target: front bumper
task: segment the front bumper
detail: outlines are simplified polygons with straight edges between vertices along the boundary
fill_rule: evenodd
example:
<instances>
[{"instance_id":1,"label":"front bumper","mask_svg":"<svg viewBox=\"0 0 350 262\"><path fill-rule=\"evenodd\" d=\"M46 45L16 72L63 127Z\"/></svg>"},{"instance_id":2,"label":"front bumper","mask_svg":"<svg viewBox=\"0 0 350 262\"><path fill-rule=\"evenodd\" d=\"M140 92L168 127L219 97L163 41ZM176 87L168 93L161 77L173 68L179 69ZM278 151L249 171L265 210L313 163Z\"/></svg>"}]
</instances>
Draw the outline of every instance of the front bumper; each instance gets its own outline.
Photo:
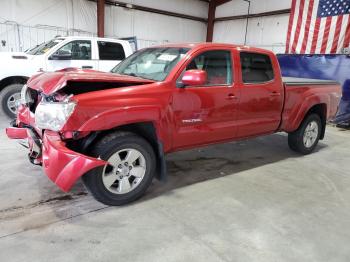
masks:
<instances>
[{"instance_id":1,"label":"front bumper","mask_svg":"<svg viewBox=\"0 0 350 262\"><path fill-rule=\"evenodd\" d=\"M99 159L90 157L73 151L66 147L65 142L61 140L61 138L59 134L55 132L46 130L40 138L31 128L10 127L6 129L7 136L11 139L27 139L30 152L29 155L33 163L42 165L45 173L61 190L68 192L78 179L87 172L97 167L106 165L108 163Z\"/></svg>"}]
</instances>

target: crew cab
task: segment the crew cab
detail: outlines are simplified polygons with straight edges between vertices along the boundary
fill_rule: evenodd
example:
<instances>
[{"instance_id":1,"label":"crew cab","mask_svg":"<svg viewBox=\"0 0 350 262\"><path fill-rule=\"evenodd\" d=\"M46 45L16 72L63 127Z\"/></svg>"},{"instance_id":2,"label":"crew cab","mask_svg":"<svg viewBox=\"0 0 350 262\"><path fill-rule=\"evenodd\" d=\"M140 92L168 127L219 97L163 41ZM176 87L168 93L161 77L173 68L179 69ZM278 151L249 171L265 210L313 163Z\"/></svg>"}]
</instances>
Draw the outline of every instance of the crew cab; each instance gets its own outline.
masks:
<instances>
[{"instance_id":1,"label":"crew cab","mask_svg":"<svg viewBox=\"0 0 350 262\"><path fill-rule=\"evenodd\" d=\"M131 46L128 41L122 40L104 38L88 37L79 37L71 36L69 37L58 37L35 47L23 53L13 52L0 52L0 102L2 111L10 118L15 118L18 104L17 103L20 97L20 92L23 86L27 81L29 77L42 71L54 71L69 67L73 67L85 69L93 69L108 72L112 69L122 60L133 53Z\"/></svg>"},{"instance_id":2,"label":"crew cab","mask_svg":"<svg viewBox=\"0 0 350 262\"><path fill-rule=\"evenodd\" d=\"M16 121L6 131L9 138L28 140L29 158L32 163L41 165L49 178L63 191L69 191L80 177L96 199L107 205L122 205L135 200L143 195L155 177L161 180L166 178L165 154L176 151L281 132L287 132L289 148L302 154L310 154L325 135L326 122L336 114L341 92L339 84L332 81L291 78L282 79L278 62L275 55L270 51L244 46L208 43L197 44L167 45L140 50L123 61L109 73L87 70L68 69L50 73L43 73L32 77L22 91L21 102Z\"/></svg>"}]
</instances>

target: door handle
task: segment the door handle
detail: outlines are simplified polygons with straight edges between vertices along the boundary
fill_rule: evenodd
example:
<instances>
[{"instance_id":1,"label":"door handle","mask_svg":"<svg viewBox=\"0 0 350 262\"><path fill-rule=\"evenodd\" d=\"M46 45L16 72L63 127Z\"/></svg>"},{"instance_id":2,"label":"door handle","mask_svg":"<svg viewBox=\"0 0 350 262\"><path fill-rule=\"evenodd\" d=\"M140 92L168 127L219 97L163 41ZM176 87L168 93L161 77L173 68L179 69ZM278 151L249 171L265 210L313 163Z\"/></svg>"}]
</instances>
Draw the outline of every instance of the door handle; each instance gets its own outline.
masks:
<instances>
[{"instance_id":1,"label":"door handle","mask_svg":"<svg viewBox=\"0 0 350 262\"><path fill-rule=\"evenodd\" d=\"M273 92L272 91L270 95L273 96L279 96L282 94L280 92L274 91Z\"/></svg>"},{"instance_id":2,"label":"door handle","mask_svg":"<svg viewBox=\"0 0 350 262\"><path fill-rule=\"evenodd\" d=\"M229 95L228 93L227 100L231 100L238 99L237 96L236 96L232 93L230 93Z\"/></svg>"},{"instance_id":3,"label":"door handle","mask_svg":"<svg viewBox=\"0 0 350 262\"><path fill-rule=\"evenodd\" d=\"M82 69L93 69L93 66L82 66Z\"/></svg>"}]
</instances>

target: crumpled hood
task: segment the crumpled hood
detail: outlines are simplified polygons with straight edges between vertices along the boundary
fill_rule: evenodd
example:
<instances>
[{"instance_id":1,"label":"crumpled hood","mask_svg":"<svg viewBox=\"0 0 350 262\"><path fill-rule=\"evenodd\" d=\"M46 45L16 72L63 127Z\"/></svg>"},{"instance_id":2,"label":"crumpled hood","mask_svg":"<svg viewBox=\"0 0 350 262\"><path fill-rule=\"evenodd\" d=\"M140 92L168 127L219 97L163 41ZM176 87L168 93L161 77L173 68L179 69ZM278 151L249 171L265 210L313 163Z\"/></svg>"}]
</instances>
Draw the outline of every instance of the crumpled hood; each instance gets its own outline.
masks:
<instances>
[{"instance_id":1,"label":"crumpled hood","mask_svg":"<svg viewBox=\"0 0 350 262\"><path fill-rule=\"evenodd\" d=\"M154 83L154 81L131 76L121 75L116 74L112 73L106 73L98 71L92 70L84 70L73 68L69 68L61 70L55 72L43 73L38 74L29 79L27 83L28 87L29 87L45 94L45 95L49 95L54 93L66 86L68 82L105 82L118 83L141 84L145 84Z\"/></svg>"}]
</instances>

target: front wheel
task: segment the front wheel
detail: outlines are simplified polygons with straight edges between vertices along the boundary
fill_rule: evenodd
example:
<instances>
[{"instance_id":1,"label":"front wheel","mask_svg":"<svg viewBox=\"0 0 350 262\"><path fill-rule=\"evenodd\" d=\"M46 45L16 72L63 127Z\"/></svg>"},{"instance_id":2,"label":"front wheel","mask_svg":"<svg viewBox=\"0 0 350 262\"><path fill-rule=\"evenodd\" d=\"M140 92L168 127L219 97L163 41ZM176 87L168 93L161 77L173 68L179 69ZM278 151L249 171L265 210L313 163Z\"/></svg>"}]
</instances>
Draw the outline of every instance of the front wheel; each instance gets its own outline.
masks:
<instances>
[{"instance_id":1,"label":"front wheel","mask_svg":"<svg viewBox=\"0 0 350 262\"><path fill-rule=\"evenodd\" d=\"M320 138L322 127L320 116L316 114L309 114L305 119L301 125L295 132L289 133L288 138L288 143L290 148L295 151L304 154L310 154L316 147Z\"/></svg>"},{"instance_id":2,"label":"front wheel","mask_svg":"<svg viewBox=\"0 0 350 262\"><path fill-rule=\"evenodd\" d=\"M13 120L16 116L18 106L21 94L21 90L23 86L23 84L11 84L3 89L0 94L0 99L2 110L5 114L7 116Z\"/></svg>"},{"instance_id":3,"label":"front wheel","mask_svg":"<svg viewBox=\"0 0 350 262\"><path fill-rule=\"evenodd\" d=\"M82 178L85 185L97 200L107 205L119 206L129 203L137 199L143 195L151 183L156 169L156 158L152 147L145 139L129 132L117 132L108 135L101 139L94 147L91 154L95 157L99 157L104 160L110 163L105 166L96 168L85 174Z\"/></svg>"}]
</instances>

